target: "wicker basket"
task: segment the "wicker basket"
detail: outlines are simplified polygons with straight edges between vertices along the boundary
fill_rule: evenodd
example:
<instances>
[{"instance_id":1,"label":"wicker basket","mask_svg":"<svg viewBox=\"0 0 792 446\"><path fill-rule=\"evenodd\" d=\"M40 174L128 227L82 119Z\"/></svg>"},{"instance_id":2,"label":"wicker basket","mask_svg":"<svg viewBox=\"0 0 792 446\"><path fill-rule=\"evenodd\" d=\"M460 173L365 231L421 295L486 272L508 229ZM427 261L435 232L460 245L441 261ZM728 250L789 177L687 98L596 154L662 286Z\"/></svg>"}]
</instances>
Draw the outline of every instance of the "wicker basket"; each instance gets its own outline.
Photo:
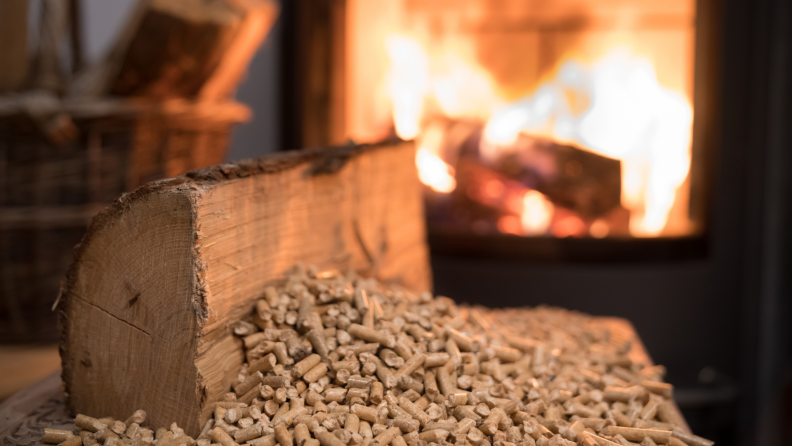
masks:
<instances>
[{"instance_id":1,"label":"wicker basket","mask_svg":"<svg viewBox=\"0 0 792 446\"><path fill-rule=\"evenodd\" d=\"M60 282L72 258L74 245L79 243L87 225L94 214L122 194L152 180L179 175L189 170L223 162L232 124L248 119L249 109L235 103L198 105L185 102L153 105L106 101L100 102L63 104L63 110L71 119L79 132L77 138L65 144L54 144L45 137L36 121L20 110L0 109L0 342L44 342L57 340L56 316L51 310L59 291Z\"/></svg>"}]
</instances>

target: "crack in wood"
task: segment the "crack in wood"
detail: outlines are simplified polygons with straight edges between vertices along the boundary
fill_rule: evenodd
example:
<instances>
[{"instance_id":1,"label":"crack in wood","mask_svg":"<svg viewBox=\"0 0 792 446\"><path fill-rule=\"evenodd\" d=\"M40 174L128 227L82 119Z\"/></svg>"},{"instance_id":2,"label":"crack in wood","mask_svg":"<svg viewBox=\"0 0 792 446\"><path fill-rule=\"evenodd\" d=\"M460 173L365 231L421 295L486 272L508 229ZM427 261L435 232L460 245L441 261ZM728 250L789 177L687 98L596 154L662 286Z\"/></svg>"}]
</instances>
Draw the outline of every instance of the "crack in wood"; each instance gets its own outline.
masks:
<instances>
[{"instance_id":1,"label":"crack in wood","mask_svg":"<svg viewBox=\"0 0 792 446\"><path fill-rule=\"evenodd\" d=\"M119 321L139 331L147 336L150 340L154 339L152 335L146 331L128 322L100 307L90 302L79 296L75 295L73 296L83 302L97 309L102 312ZM163 340L164 338L159 337Z\"/></svg>"}]
</instances>

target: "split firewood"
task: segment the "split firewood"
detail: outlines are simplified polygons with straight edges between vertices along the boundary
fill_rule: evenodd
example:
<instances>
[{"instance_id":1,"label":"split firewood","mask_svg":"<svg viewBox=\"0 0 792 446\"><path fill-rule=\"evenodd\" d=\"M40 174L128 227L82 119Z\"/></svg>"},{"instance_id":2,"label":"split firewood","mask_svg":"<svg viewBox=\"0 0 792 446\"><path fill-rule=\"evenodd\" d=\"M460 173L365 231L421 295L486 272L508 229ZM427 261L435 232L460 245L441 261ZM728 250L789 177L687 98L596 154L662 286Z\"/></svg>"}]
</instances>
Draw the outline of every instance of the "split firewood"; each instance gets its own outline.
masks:
<instances>
[{"instance_id":1,"label":"split firewood","mask_svg":"<svg viewBox=\"0 0 792 446\"><path fill-rule=\"evenodd\" d=\"M233 327L248 353L229 394L219 403L196 439L187 435L175 424L155 431L141 426L146 419L142 411L125 421L77 416L74 432L46 430L43 441L69 446L91 445L236 446L243 443L255 446L421 446L452 443L459 446L682 444L693 446L712 446L712 442L691 434L681 417L669 417L671 385L659 382L658 369L631 356L632 345L596 323L596 318L556 308L494 310L460 307L446 297L417 294L403 288L385 286L371 279L295 266L280 285L266 288L250 316ZM301 317L280 320L274 315L298 309L304 303ZM320 317L333 307L339 312L334 319ZM394 351L401 344L406 360ZM284 347L289 343L302 347L292 350ZM274 345L284 346L277 355Z\"/></svg>"},{"instance_id":2,"label":"split firewood","mask_svg":"<svg viewBox=\"0 0 792 446\"><path fill-rule=\"evenodd\" d=\"M271 0L149 0L140 1L110 54L79 74L70 85L70 95L91 97L107 95L143 97L151 99L179 98L192 98L208 101L225 100L232 94L245 71L250 60L277 17L279 5Z\"/></svg>"}]
</instances>

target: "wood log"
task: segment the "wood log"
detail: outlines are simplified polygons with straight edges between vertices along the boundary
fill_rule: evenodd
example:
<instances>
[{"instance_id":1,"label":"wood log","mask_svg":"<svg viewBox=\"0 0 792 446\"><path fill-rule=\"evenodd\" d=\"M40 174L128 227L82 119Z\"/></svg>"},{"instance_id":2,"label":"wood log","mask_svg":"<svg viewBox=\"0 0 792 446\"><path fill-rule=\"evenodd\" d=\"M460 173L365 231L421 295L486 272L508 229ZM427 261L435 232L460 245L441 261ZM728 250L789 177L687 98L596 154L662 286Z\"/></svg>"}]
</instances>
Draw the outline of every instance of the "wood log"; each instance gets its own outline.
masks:
<instances>
[{"instance_id":1,"label":"wood log","mask_svg":"<svg viewBox=\"0 0 792 446\"><path fill-rule=\"evenodd\" d=\"M229 390L243 359L240 341L232 336L230 324L248 314L266 286L299 261L325 268L353 269L421 291L431 288L420 186L414 164L414 145L402 142L282 153L256 160L193 171L182 177L153 183L123 197L93 220L67 276L59 306L63 342L61 348L65 388L71 413L122 418L142 407L148 412L152 426L168 425L173 421L195 436L221 396Z\"/></svg>"},{"instance_id":2,"label":"wood log","mask_svg":"<svg viewBox=\"0 0 792 446\"><path fill-rule=\"evenodd\" d=\"M279 5L272 0L148 0L140 2L109 56L77 76L70 89L72 94L78 96L98 96L106 94L160 99L180 97L213 101L226 99L232 94L245 71L250 60L278 16Z\"/></svg>"}]
</instances>

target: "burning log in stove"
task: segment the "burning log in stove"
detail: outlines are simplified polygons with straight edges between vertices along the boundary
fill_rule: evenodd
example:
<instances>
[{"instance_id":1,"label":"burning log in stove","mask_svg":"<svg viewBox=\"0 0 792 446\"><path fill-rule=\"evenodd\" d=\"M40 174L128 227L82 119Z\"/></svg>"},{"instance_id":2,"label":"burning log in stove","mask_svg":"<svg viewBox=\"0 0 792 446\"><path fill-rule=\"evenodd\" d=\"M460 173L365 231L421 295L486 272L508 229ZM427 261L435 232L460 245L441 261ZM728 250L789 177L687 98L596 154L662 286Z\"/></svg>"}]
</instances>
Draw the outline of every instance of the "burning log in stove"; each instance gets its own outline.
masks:
<instances>
[{"instance_id":1,"label":"burning log in stove","mask_svg":"<svg viewBox=\"0 0 792 446\"><path fill-rule=\"evenodd\" d=\"M453 123L433 126L443 134L443 138L425 139L422 149L452 163L456 186L450 197L430 193L429 225L455 229L467 229L478 233L499 232L520 235L591 236L628 235L629 214L621 205L621 162L617 160L545 138L522 134L511 144L494 147L482 138L483 128L480 124Z\"/></svg>"}]
</instances>

